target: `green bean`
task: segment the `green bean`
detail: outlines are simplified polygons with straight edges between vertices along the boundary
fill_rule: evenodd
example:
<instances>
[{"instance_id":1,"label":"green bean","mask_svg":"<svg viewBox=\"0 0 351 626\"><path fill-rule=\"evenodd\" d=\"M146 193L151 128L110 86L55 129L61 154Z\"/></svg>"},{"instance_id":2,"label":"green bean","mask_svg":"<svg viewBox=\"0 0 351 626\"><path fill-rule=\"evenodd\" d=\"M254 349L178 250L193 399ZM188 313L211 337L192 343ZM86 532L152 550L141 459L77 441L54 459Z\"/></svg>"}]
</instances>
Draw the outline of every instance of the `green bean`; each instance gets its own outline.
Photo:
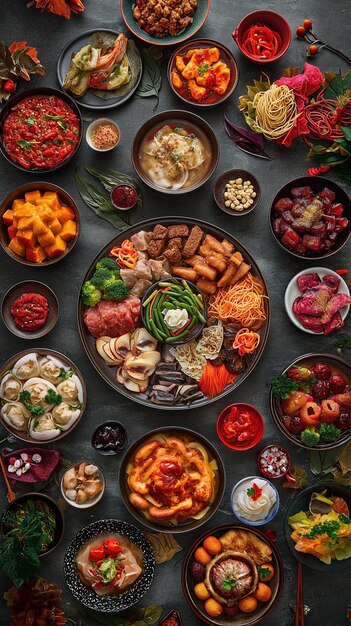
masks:
<instances>
[{"instance_id":1,"label":"green bean","mask_svg":"<svg viewBox=\"0 0 351 626\"><path fill-rule=\"evenodd\" d=\"M199 310L198 312L198 316L199 320L203 323L206 324L207 320L206 319Z\"/></svg>"},{"instance_id":2,"label":"green bean","mask_svg":"<svg viewBox=\"0 0 351 626\"><path fill-rule=\"evenodd\" d=\"M143 303L143 307L147 306L147 304L149 304L157 292L157 289L155 289L148 297Z\"/></svg>"},{"instance_id":3,"label":"green bean","mask_svg":"<svg viewBox=\"0 0 351 626\"><path fill-rule=\"evenodd\" d=\"M155 316L156 320L158 323L158 328L163 331L166 335L166 336L170 336L170 332L167 326L164 321L162 314L162 313L159 308L156 308L155 312Z\"/></svg>"},{"instance_id":4,"label":"green bean","mask_svg":"<svg viewBox=\"0 0 351 626\"><path fill-rule=\"evenodd\" d=\"M195 296L198 300L199 302L199 306L203 312L204 309L204 306L202 301L202 297L201 294L195 294Z\"/></svg>"},{"instance_id":5,"label":"green bean","mask_svg":"<svg viewBox=\"0 0 351 626\"><path fill-rule=\"evenodd\" d=\"M169 309L173 309L175 308L172 302L169 302L167 301L163 303L163 307Z\"/></svg>"},{"instance_id":6,"label":"green bean","mask_svg":"<svg viewBox=\"0 0 351 626\"><path fill-rule=\"evenodd\" d=\"M160 287L176 287L178 286L178 282L174 282L160 281L159 284Z\"/></svg>"},{"instance_id":7,"label":"green bean","mask_svg":"<svg viewBox=\"0 0 351 626\"><path fill-rule=\"evenodd\" d=\"M156 338L160 341L162 341L167 338L167 336L164 332L157 328L157 327L153 319L151 317L150 319L150 324L152 331L152 332Z\"/></svg>"},{"instance_id":8,"label":"green bean","mask_svg":"<svg viewBox=\"0 0 351 626\"><path fill-rule=\"evenodd\" d=\"M150 331L149 317L150 305L150 301L146 306L146 311L145 309L144 316L145 324L148 330Z\"/></svg>"}]
</instances>

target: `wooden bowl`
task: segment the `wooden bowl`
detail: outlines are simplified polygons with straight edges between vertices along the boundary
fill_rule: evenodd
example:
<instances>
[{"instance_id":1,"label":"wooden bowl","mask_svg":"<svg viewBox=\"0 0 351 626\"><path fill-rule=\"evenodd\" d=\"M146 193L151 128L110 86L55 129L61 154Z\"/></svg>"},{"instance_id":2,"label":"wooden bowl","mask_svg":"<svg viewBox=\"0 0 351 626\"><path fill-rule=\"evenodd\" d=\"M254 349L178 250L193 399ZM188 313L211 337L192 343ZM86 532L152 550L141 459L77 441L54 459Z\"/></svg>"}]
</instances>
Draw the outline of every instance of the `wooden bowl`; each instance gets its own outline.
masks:
<instances>
[{"instance_id":1,"label":"wooden bowl","mask_svg":"<svg viewBox=\"0 0 351 626\"><path fill-rule=\"evenodd\" d=\"M242 19L235 30L233 31L232 36L238 47L244 56L250 60L258 64L265 64L273 62L282 57L286 52L290 46L292 37L290 27L286 19L277 12L269 10L258 10L250 13ZM280 48L274 57L267 59L258 59L247 52L242 46L244 33L254 24L263 24L279 34L281 38L281 44Z\"/></svg>"},{"instance_id":2,"label":"wooden bowl","mask_svg":"<svg viewBox=\"0 0 351 626\"><path fill-rule=\"evenodd\" d=\"M149 187L163 193L171 195L177 195L187 193L199 188L208 180L216 169L219 158L219 146L217 137L211 126L201 117L185 110L167 110L148 119L138 130L133 140L131 157L134 168L139 176ZM206 137L210 145L211 155L211 163L209 169L203 177L191 186L177 189L170 189L162 187L153 182L146 174L144 169L141 165L139 157L140 148L145 136L149 137L150 132L171 122L200 130Z\"/></svg>"},{"instance_id":3,"label":"wooden bowl","mask_svg":"<svg viewBox=\"0 0 351 626\"><path fill-rule=\"evenodd\" d=\"M252 174L247 171L239 169L232 169L222 173L216 181L213 191L213 197L218 207L224 212L234 217L245 216L254 210L260 201L261 193L260 186L256 178ZM235 210L225 206L224 194L226 183L235 178L241 178L244 180L242 181L249 180L253 186L256 196L254 199L253 203L249 208L242 211L235 211Z\"/></svg>"},{"instance_id":4,"label":"wooden bowl","mask_svg":"<svg viewBox=\"0 0 351 626\"><path fill-rule=\"evenodd\" d=\"M169 84L174 93L184 102L200 108L210 108L216 106L226 100L233 92L237 85L239 76L238 67L235 59L230 50L221 43L211 39L197 39L189 41L176 49L171 58L168 65L167 76ZM171 77L172 72L175 68L176 56L183 55L188 51L195 48L209 48L214 46L220 50L220 60L223 60L230 69L231 73L230 80L226 92L214 102L198 102L191 98L189 91L184 95L174 87Z\"/></svg>"},{"instance_id":5,"label":"wooden bowl","mask_svg":"<svg viewBox=\"0 0 351 626\"><path fill-rule=\"evenodd\" d=\"M2 318L4 323L10 332L23 339L36 339L44 336L50 332L54 327L59 317L59 304L56 295L48 286L41 282L37 281L28 280L16 284L8 290L3 299L1 309ZM49 311L47 319L44 325L37 330L32 330L24 331L17 327L11 313L11 308L14 301L24 293L32 292L37 293L43 296L47 299L49 306Z\"/></svg>"},{"instance_id":6,"label":"wooden bowl","mask_svg":"<svg viewBox=\"0 0 351 626\"><path fill-rule=\"evenodd\" d=\"M13 190L2 202L0 206L0 243L5 252L14 260L22 264L38 268L55 264L64 258L74 247L79 237L80 231L80 219L77 205L71 196L63 189L55 184L42 181L26 183ZM22 198L26 192L32 191L38 189L45 191L56 192L74 212L77 226L77 232L75 238L69 241L65 252L61 255L52 259L47 259L40 263L29 261L10 250L8 246L10 240L6 226L3 221L2 217L6 210L10 209L14 200L18 198Z\"/></svg>"},{"instance_id":7,"label":"wooden bowl","mask_svg":"<svg viewBox=\"0 0 351 626\"><path fill-rule=\"evenodd\" d=\"M13 367L18 360L28 354L32 353L36 353L41 356L51 355L64 362L65 365L74 370L81 383L83 392L83 399L80 414L70 427L66 430L62 430L59 435L51 439L42 440L33 438L25 431L16 429L7 423L0 413L0 423L6 430L17 438L25 442L38 446L56 442L66 436L73 431L80 421L86 408L87 398L87 392L85 383L82 375L77 367L68 357L57 351L47 348L30 348L14 355L3 364L0 371L0 382L7 371L12 369Z\"/></svg>"}]
</instances>

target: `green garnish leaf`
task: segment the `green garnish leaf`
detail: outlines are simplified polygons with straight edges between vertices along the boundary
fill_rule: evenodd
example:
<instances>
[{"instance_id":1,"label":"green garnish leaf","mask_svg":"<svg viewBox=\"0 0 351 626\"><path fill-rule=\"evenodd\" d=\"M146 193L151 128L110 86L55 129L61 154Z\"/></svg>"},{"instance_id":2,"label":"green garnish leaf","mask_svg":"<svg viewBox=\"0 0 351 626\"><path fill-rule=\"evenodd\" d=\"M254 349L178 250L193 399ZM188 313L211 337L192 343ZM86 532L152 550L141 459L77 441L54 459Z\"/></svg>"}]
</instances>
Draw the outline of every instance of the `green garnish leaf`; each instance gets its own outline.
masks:
<instances>
[{"instance_id":1,"label":"green garnish leaf","mask_svg":"<svg viewBox=\"0 0 351 626\"><path fill-rule=\"evenodd\" d=\"M60 370L59 377L61 381L65 380L73 376L74 372L72 369L68 369L67 371L64 367L61 367Z\"/></svg>"},{"instance_id":2,"label":"green garnish leaf","mask_svg":"<svg viewBox=\"0 0 351 626\"><path fill-rule=\"evenodd\" d=\"M340 514L339 517L339 521L344 524L351 524L351 520L348 516L344 514Z\"/></svg>"},{"instance_id":3,"label":"green garnish leaf","mask_svg":"<svg viewBox=\"0 0 351 626\"><path fill-rule=\"evenodd\" d=\"M299 384L286 375L284 374L273 377L271 385L273 394L283 399L287 399L291 394L291 393L299 388Z\"/></svg>"},{"instance_id":4,"label":"green garnish leaf","mask_svg":"<svg viewBox=\"0 0 351 626\"><path fill-rule=\"evenodd\" d=\"M25 121L26 124L30 126L36 125L35 124L35 120L32 118L27 118Z\"/></svg>"},{"instance_id":5,"label":"green garnish leaf","mask_svg":"<svg viewBox=\"0 0 351 626\"><path fill-rule=\"evenodd\" d=\"M30 152L29 151L31 150L33 144L37 144L40 142L36 141L29 141L22 139L20 140L16 140L16 142L19 146L20 147L26 151Z\"/></svg>"},{"instance_id":6,"label":"green garnish leaf","mask_svg":"<svg viewBox=\"0 0 351 626\"><path fill-rule=\"evenodd\" d=\"M80 175L78 171L76 174L76 181L78 190L83 200L87 205L91 209L100 217L104 219L114 226L118 230L123 230L129 226L125 212L118 211L112 204L109 196L97 190L87 177Z\"/></svg>"},{"instance_id":7,"label":"green garnish leaf","mask_svg":"<svg viewBox=\"0 0 351 626\"><path fill-rule=\"evenodd\" d=\"M63 131L63 132L65 135L68 131L68 124L66 122L62 121L58 121L57 123Z\"/></svg>"},{"instance_id":8,"label":"green garnish leaf","mask_svg":"<svg viewBox=\"0 0 351 626\"><path fill-rule=\"evenodd\" d=\"M255 495L255 489L252 487L251 487L247 489L247 494L250 498L251 497Z\"/></svg>"},{"instance_id":9,"label":"green garnish leaf","mask_svg":"<svg viewBox=\"0 0 351 626\"><path fill-rule=\"evenodd\" d=\"M31 402L31 395L30 393L27 389L26 391L22 391L20 394L20 400L33 417L35 417L41 415L45 412L45 408L39 405L32 405Z\"/></svg>"},{"instance_id":10,"label":"green garnish leaf","mask_svg":"<svg viewBox=\"0 0 351 626\"><path fill-rule=\"evenodd\" d=\"M208 69L212 69L212 65L211 67L208 63L202 64L202 63L198 65L198 72L199 76L203 77L204 75Z\"/></svg>"},{"instance_id":11,"label":"green garnish leaf","mask_svg":"<svg viewBox=\"0 0 351 626\"><path fill-rule=\"evenodd\" d=\"M56 145L61 146L63 145L63 140L59 138L56 138L53 143Z\"/></svg>"},{"instance_id":12,"label":"green garnish leaf","mask_svg":"<svg viewBox=\"0 0 351 626\"><path fill-rule=\"evenodd\" d=\"M46 114L45 116L46 118L58 121L59 120L64 120L65 116L63 115L58 115Z\"/></svg>"},{"instance_id":13,"label":"green garnish leaf","mask_svg":"<svg viewBox=\"0 0 351 626\"><path fill-rule=\"evenodd\" d=\"M62 396L52 389L49 389L47 393L44 398L45 402L48 404L57 406L57 405L61 404L62 400Z\"/></svg>"},{"instance_id":14,"label":"green garnish leaf","mask_svg":"<svg viewBox=\"0 0 351 626\"><path fill-rule=\"evenodd\" d=\"M160 66L162 59L162 54L158 49L154 50L153 47L142 49L141 54L143 62L143 71L141 80L138 88L135 94L139 97L151 97L153 96L157 98L156 104L153 110L156 110L159 100L159 94L162 83L162 78Z\"/></svg>"},{"instance_id":15,"label":"green garnish leaf","mask_svg":"<svg viewBox=\"0 0 351 626\"><path fill-rule=\"evenodd\" d=\"M268 578L271 574L271 570L268 568L263 567L259 566L258 565L257 569L260 576L264 579Z\"/></svg>"},{"instance_id":16,"label":"green garnish leaf","mask_svg":"<svg viewBox=\"0 0 351 626\"><path fill-rule=\"evenodd\" d=\"M225 579L224 579L222 584L223 588L227 591L229 591L237 584L237 580L232 578L227 578Z\"/></svg>"}]
</instances>

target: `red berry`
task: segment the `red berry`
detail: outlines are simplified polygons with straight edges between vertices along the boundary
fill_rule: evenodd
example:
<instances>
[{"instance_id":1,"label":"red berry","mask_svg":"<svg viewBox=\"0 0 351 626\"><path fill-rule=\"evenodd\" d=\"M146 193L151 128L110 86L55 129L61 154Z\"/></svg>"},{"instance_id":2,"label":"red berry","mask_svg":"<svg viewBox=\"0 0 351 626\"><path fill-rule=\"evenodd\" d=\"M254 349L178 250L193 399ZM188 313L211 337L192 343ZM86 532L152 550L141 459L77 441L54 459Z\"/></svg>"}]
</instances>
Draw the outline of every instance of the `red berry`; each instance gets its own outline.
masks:
<instances>
[{"instance_id":1,"label":"red berry","mask_svg":"<svg viewBox=\"0 0 351 626\"><path fill-rule=\"evenodd\" d=\"M313 373L315 377L319 380L327 380L330 378L331 374L331 370L329 366L327 364L323 363L316 363L312 368Z\"/></svg>"},{"instance_id":2,"label":"red berry","mask_svg":"<svg viewBox=\"0 0 351 626\"><path fill-rule=\"evenodd\" d=\"M345 392L344 391L346 386L346 382L343 376L339 375L332 375L329 381L330 391L337 394Z\"/></svg>"},{"instance_id":3,"label":"red berry","mask_svg":"<svg viewBox=\"0 0 351 626\"><path fill-rule=\"evenodd\" d=\"M303 21L303 26L306 31L310 31L312 28L312 21L309 19L307 19Z\"/></svg>"},{"instance_id":4,"label":"red berry","mask_svg":"<svg viewBox=\"0 0 351 626\"><path fill-rule=\"evenodd\" d=\"M13 80L9 79L5 81L3 85L3 90L7 93L11 93L15 92L16 88L16 84Z\"/></svg>"},{"instance_id":5,"label":"red berry","mask_svg":"<svg viewBox=\"0 0 351 626\"><path fill-rule=\"evenodd\" d=\"M306 31L304 27L303 26L299 26L296 30L296 36L301 39L305 37Z\"/></svg>"},{"instance_id":6,"label":"red berry","mask_svg":"<svg viewBox=\"0 0 351 626\"><path fill-rule=\"evenodd\" d=\"M309 47L307 52L308 56L315 56L319 51L319 50L318 46L314 45L309 46Z\"/></svg>"}]
</instances>

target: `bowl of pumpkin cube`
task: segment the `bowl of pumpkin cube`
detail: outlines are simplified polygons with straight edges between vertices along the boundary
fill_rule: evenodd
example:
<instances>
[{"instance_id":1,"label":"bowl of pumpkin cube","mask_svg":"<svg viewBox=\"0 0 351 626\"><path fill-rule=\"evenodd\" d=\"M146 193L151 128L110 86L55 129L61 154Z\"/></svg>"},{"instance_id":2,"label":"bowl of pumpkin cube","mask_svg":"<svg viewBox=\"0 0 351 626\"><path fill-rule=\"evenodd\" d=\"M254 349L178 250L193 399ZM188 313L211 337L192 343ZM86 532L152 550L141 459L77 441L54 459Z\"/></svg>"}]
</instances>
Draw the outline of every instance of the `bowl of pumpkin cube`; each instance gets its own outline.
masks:
<instances>
[{"instance_id":1,"label":"bowl of pumpkin cube","mask_svg":"<svg viewBox=\"0 0 351 626\"><path fill-rule=\"evenodd\" d=\"M19 186L4 199L0 206L0 243L5 252L15 260L23 264L38 267L50 265L57 262L67 255L73 248L78 238L80 230L80 221L77 205L68 193L57 185L45 182L31 182Z\"/></svg>"}]
</instances>

